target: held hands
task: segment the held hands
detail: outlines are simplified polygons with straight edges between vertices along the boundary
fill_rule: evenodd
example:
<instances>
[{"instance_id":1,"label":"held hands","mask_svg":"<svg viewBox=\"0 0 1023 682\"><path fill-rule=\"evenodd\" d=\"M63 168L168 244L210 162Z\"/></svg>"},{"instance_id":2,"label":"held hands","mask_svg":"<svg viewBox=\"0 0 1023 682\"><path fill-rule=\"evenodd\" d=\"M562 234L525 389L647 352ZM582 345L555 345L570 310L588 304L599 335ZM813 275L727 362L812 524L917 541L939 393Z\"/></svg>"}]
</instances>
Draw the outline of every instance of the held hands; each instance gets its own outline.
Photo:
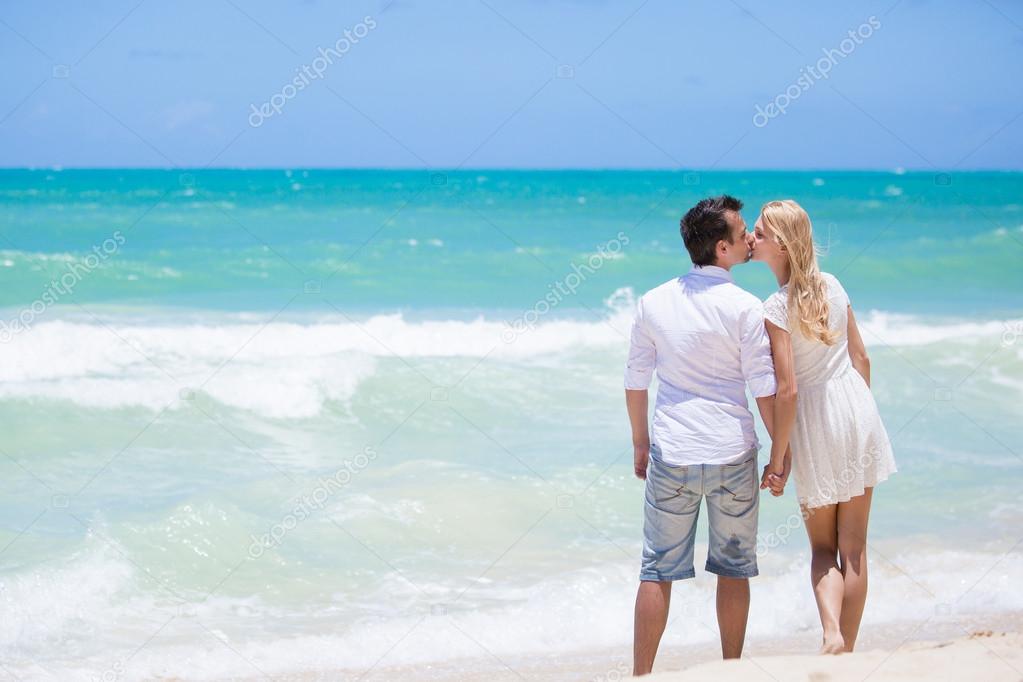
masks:
<instances>
[{"instance_id":1,"label":"held hands","mask_svg":"<svg viewBox=\"0 0 1023 682\"><path fill-rule=\"evenodd\" d=\"M637 478L645 481L646 475L649 457L649 443L642 443L640 444L634 444L634 472Z\"/></svg>"},{"instance_id":2,"label":"held hands","mask_svg":"<svg viewBox=\"0 0 1023 682\"><path fill-rule=\"evenodd\" d=\"M777 464L774 459L764 467L760 489L770 489L772 494L777 497L782 495L791 469L791 457L788 452L781 463ZM641 480L646 480L650 445L646 443L634 444L634 475Z\"/></svg>"},{"instance_id":3,"label":"held hands","mask_svg":"<svg viewBox=\"0 0 1023 682\"><path fill-rule=\"evenodd\" d=\"M791 470L791 458L787 454L781 462L776 461L774 457L764 468L760 487L762 490L766 489L770 489L772 495L778 497L783 495L785 485Z\"/></svg>"}]
</instances>

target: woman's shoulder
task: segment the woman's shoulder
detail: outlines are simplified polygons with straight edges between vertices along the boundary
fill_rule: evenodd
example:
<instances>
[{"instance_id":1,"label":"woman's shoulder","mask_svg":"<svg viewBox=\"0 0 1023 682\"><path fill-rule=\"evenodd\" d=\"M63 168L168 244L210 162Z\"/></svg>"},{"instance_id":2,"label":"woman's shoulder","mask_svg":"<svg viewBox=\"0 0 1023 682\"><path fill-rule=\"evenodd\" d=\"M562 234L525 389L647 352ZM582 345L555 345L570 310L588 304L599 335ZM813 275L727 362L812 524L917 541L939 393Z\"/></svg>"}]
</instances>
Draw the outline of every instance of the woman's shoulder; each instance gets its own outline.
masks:
<instances>
[{"instance_id":1,"label":"woman's shoulder","mask_svg":"<svg viewBox=\"0 0 1023 682\"><path fill-rule=\"evenodd\" d=\"M828 289L829 298L840 297L844 298L848 301L848 295L838 278L830 273L822 271L820 274Z\"/></svg>"},{"instance_id":2,"label":"woman's shoulder","mask_svg":"<svg viewBox=\"0 0 1023 682\"><path fill-rule=\"evenodd\" d=\"M787 287L783 287L767 297L763 304L764 315L766 319L783 329L788 329L787 291Z\"/></svg>"},{"instance_id":3,"label":"woman's shoulder","mask_svg":"<svg viewBox=\"0 0 1023 682\"><path fill-rule=\"evenodd\" d=\"M783 309L787 307L787 298L788 296L787 285L777 290L771 294L762 302L765 309L772 308L781 308Z\"/></svg>"}]
</instances>

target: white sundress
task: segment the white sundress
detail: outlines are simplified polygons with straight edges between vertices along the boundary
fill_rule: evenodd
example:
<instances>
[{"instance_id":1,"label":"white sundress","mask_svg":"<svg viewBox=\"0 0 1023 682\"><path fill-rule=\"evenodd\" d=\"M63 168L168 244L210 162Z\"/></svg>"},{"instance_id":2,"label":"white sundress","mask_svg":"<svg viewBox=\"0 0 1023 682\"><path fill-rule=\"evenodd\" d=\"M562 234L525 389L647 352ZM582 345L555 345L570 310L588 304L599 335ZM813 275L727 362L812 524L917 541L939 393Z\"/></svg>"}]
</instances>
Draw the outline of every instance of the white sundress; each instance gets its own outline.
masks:
<instances>
[{"instance_id":1,"label":"white sundress","mask_svg":"<svg viewBox=\"0 0 1023 682\"><path fill-rule=\"evenodd\" d=\"M845 502L864 493L866 487L873 487L897 471L890 442L871 391L849 358L847 333L849 298L836 277L822 272L827 288L830 307L829 327L837 333L836 343L830 346L802 334L794 324L790 329L787 305L788 285L773 294L764 303L765 318L781 328L790 331L797 388L796 418L791 437L792 471L799 503L810 508Z\"/></svg>"}]
</instances>

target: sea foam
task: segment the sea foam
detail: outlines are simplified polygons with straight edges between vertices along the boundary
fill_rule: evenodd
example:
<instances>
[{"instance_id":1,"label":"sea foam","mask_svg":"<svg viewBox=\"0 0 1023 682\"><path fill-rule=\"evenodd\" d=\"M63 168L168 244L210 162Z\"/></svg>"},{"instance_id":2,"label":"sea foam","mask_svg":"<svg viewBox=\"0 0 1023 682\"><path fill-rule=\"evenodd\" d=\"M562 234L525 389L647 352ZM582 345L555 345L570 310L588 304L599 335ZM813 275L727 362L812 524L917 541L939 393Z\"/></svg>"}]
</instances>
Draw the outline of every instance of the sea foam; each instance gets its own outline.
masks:
<instances>
[{"instance_id":1,"label":"sea foam","mask_svg":"<svg viewBox=\"0 0 1023 682\"><path fill-rule=\"evenodd\" d=\"M622 288L609 297L604 308L540 318L530 325L516 327L507 320L480 315L472 319L407 320L401 313L377 314L359 320L341 315L298 321L259 321L258 316L225 316L222 321L170 322L150 317L143 320L109 318L101 322L61 319L42 322L14 336L5 347L6 362L0 364L0 399L35 399L65 401L100 409L144 408L156 411L198 391L229 407L271 417L300 418L318 415L327 403L349 401L364 381L378 373L380 362L406 362L465 358L525 364L557 362L560 357L585 353L595 372L601 367L618 369L626 353L634 307L633 291ZM859 318L866 344L875 347L917 347L940 344L968 347L998 344L1023 348L1023 320L970 321L869 311Z\"/></svg>"}]
</instances>

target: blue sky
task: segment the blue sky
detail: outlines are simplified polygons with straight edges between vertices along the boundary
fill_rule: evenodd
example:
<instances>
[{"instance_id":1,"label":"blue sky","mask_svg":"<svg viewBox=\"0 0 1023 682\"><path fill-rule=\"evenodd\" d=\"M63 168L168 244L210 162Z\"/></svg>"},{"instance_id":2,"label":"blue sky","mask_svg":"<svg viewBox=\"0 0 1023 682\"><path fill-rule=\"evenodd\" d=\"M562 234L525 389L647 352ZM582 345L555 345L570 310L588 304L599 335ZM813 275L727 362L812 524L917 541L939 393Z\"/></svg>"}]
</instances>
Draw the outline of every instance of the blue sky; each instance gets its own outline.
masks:
<instances>
[{"instance_id":1,"label":"blue sky","mask_svg":"<svg viewBox=\"0 0 1023 682\"><path fill-rule=\"evenodd\" d=\"M918 0L830 3L825 7L793 2L640 0L409 0L353 2L186 1L132 0L121 2L0 2L0 166L138 166L496 168L723 168L1019 169L1023 163L1023 4L1004 0L937 2ZM346 36L358 36L299 91L284 88L321 54ZM827 49L833 57L827 78L807 75ZM251 112L276 95L279 110L261 120ZM770 118L753 116L772 102L788 105ZM849 30L870 36L845 43Z\"/></svg>"}]
</instances>

